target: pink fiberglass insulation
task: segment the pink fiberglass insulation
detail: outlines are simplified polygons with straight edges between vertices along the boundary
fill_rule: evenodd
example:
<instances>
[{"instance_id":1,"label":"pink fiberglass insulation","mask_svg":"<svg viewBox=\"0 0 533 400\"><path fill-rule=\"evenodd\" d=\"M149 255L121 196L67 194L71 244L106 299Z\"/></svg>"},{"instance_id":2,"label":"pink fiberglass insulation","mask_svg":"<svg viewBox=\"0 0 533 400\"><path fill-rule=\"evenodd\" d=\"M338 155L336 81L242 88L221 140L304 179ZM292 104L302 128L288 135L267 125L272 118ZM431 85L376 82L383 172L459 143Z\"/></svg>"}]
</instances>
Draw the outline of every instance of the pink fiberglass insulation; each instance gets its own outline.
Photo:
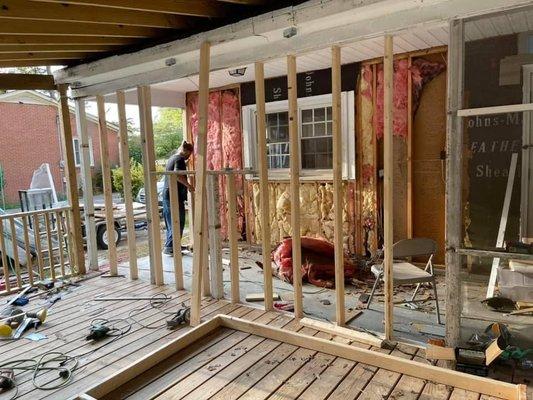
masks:
<instances>
[{"instance_id":1,"label":"pink fiberglass insulation","mask_svg":"<svg viewBox=\"0 0 533 400\"><path fill-rule=\"evenodd\" d=\"M393 88L393 135L403 137L407 137L408 103L408 72L409 74L408 61L405 59L394 61ZM377 89L376 108L374 116L374 124L377 138L380 139L383 137L384 124L383 120L384 106L384 77L383 64L377 65Z\"/></svg>"},{"instance_id":2,"label":"pink fiberglass insulation","mask_svg":"<svg viewBox=\"0 0 533 400\"><path fill-rule=\"evenodd\" d=\"M422 58L418 58L413 61L411 66L412 82L413 115L416 111L420 103L420 99L422 90L425 85L446 69L446 65L443 63L428 61Z\"/></svg>"},{"instance_id":3,"label":"pink fiberglass insulation","mask_svg":"<svg viewBox=\"0 0 533 400\"><path fill-rule=\"evenodd\" d=\"M206 157L208 170L220 170L228 166L237 169L242 169L242 146L240 116L240 107L238 95L234 90L210 91L208 109L207 152ZM187 112L189 131L192 135L193 144L197 142L198 126L198 93L187 93ZM219 200L221 228L221 234L222 238L227 238L226 193L225 178L219 176ZM244 210L242 196L238 197L238 229L242 234L244 225ZM242 179L237 179L237 192L242 188ZM195 145L195 155L197 150Z\"/></svg>"}]
</instances>

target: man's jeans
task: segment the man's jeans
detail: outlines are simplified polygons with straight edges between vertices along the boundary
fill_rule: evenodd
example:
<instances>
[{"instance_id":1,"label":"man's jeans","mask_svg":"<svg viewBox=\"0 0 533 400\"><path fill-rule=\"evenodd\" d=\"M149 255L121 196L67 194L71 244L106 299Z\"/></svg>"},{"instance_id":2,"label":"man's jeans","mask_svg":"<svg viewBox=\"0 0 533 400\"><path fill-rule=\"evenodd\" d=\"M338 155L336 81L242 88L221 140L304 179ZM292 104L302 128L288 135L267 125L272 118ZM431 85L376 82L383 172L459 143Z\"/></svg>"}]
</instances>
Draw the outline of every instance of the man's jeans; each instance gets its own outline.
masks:
<instances>
[{"instance_id":1,"label":"man's jeans","mask_svg":"<svg viewBox=\"0 0 533 400\"><path fill-rule=\"evenodd\" d=\"M166 229L166 234L165 249L172 251L173 247L172 219L171 218L171 207L170 203L169 192L166 188L163 193L163 215L165 223ZM180 239L183 235L186 215L185 206L185 200L178 196L179 211L180 225ZM178 251L182 251L179 248Z\"/></svg>"}]
</instances>

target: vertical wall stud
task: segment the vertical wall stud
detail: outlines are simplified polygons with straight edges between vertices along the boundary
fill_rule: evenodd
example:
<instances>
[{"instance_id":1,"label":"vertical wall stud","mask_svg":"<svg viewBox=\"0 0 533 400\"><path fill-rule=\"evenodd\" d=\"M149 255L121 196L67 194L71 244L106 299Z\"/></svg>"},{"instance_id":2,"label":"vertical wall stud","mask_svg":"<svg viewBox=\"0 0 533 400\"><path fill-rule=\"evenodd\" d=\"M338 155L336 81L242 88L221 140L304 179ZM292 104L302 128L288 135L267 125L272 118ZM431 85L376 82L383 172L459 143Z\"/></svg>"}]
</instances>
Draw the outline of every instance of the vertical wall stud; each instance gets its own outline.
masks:
<instances>
[{"instance_id":1,"label":"vertical wall stud","mask_svg":"<svg viewBox=\"0 0 533 400\"><path fill-rule=\"evenodd\" d=\"M129 257L130 278L134 280L138 278L138 273L136 247L136 239L134 215L133 204L132 181L131 176L128 137L127 120L125 102L125 96L123 91L117 91L116 95L119 120L119 137L120 162L123 173L123 186L126 217L126 223Z\"/></svg>"},{"instance_id":2,"label":"vertical wall stud","mask_svg":"<svg viewBox=\"0 0 533 400\"><path fill-rule=\"evenodd\" d=\"M198 131L196 147L196 165L194 221L194 239L195 249L193 259L193 272L191 294L191 325L195 326L199 324L201 319L200 312L202 292L202 275L203 269L202 264L204 260L203 253L205 250L203 236L205 236L203 219L205 215L204 208L204 203L206 187L206 175L207 161L206 157L207 141L208 105L209 88L210 56L210 44L207 42L203 42L200 49L199 103L199 112Z\"/></svg>"},{"instance_id":3,"label":"vertical wall stud","mask_svg":"<svg viewBox=\"0 0 533 400\"><path fill-rule=\"evenodd\" d=\"M303 318L302 280L301 273L302 262L301 257L300 210L300 161L299 142L298 121L297 90L296 57L292 55L287 56L288 78L289 131L290 143L290 188L291 210L292 244L293 276L294 298L294 312L295 318Z\"/></svg>"},{"instance_id":4,"label":"vertical wall stud","mask_svg":"<svg viewBox=\"0 0 533 400\"><path fill-rule=\"evenodd\" d=\"M230 254L231 289L231 300L234 304L240 302L239 279L238 243L237 242L238 237L236 211L237 213L236 200L236 190L235 177L234 173L230 171L226 176L227 180L226 184L228 208L227 209L228 219L227 217L228 225L228 235Z\"/></svg>"},{"instance_id":5,"label":"vertical wall stud","mask_svg":"<svg viewBox=\"0 0 533 400\"><path fill-rule=\"evenodd\" d=\"M412 58L409 54L408 59L407 94L407 169L407 207L406 211L407 225L407 238L413 238L413 176L412 167L413 159L412 161L413 153L413 126L412 103L412 76L411 72Z\"/></svg>"},{"instance_id":6,"label":"vertical wall stud","mask_svg":"<svg viewBox=\"0 0 533 400\"><path fill-rule=\"evenodd\" d=\"M222 264L222 247L220 235L220 228L219 201L220 197L218 192L219 188L218 181L224 177L210 173L207 177L207 211L208 217L209 259L210 275L211 279L210 283L212 296L217 299L224 299L223 265Z\"/></svg>"},{"instance_id":7,"label":"vertical wall stud","mask_svg":"<svg viewBox=\"0 0 533 400\"><path fill-rule=\"evenodd\" d=\"M173 249L174 267L176 290L181 290L184 288L183 273L183 268L181 248L180 220L178 194L178 183L176 175L166 176L169 181L169 188L170 202L172 226L173 242Z\"/></svg>"},{"instance_id":8,"label":"vertical wall stud","mask_svg":"<svg viewBox=\"0 0 533 400\"><path fill-rule=\"evenodd\" d=\"M335 45L332 49L332 115L333 121L332 125L333 157L333 190L334 212L334 239L335 281L336 305L336 321L337 325L345 325L345 301L344 268L343 223L343 198L342 175L342 154L343 150L342 143L341 96L341 48Z\"/></svg>"},{"instance_id":9,"label":"vertical wall stud","mask_svg":"<svg viewBox=\"0 0 533 400\"><path fill-rule=\"evenodd\" d=\"M390 340L393 335L393 253L392 249L393 243L393 133L393 37L386 34L385 39L384 70L384 132L383 136L384 140L384 205L384 261L383 266L384 270L385 308L385 337Z\"/></svg>"},{"instance_id":10,"label":"vertical wall stud","mask_svg":"<svg viewBox=\"0 0 533 400\"><path fill-rule=\"evenodd\" d=\"M105 208L106 224L108 243L108 257L110 268L110 273L112 276L116 276L118 271L117 262L113 205L112 192L111 173L109 155L108 132L105 111L105 102L103 96L96 96L99 122L99 133L100 151Z\"/></svg>"}]
</instances>

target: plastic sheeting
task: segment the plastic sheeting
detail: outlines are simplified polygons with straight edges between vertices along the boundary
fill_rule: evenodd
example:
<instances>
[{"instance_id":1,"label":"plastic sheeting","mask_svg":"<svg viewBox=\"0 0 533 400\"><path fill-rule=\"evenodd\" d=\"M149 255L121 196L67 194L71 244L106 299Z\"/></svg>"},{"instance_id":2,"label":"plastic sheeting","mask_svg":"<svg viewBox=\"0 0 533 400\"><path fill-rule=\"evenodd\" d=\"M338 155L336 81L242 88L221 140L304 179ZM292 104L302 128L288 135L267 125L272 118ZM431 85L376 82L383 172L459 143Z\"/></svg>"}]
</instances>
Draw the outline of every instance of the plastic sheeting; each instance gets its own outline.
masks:
<instances>
[{"instance_id":1,"label":"plastic sheeting","mask_svg":"<svg viewBox=\"0 0 533 400\"><path fill-rule=\"evenodd\" d=\"M207 170L220 170L225 168L242 169L242 137L239 94L238 89L228 89L220 91L212 91L209 96L208 115L207 148ZM192 135L193 144L197 141L198 127L198 93L187 93L187 114L189 130ZM221 225L221 234L223 238L227 238L227 224L226 183L225 178L221 176L218 181L219 197L219 214ZM236 178L238 219L238 230L243 236L244 230L244 203L242 193L243 184L240 176ZM195 146L195 155L198 150Z\"/></svg>"}]
</instances>

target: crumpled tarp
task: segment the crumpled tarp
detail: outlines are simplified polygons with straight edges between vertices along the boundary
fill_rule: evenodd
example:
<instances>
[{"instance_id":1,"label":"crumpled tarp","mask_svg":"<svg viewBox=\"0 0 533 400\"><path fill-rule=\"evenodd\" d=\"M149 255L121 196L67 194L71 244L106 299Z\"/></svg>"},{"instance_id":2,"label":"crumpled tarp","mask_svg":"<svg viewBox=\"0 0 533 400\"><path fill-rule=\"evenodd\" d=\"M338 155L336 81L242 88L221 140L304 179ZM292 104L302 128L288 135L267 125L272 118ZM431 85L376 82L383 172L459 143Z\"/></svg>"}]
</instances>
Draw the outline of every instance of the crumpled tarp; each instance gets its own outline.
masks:
<instances>
[{"instance_id":1,"label":"crumpled tarp","mask_svg":"<svg viewBox=\"0 0 533 400\"><path fill-rule=\"evenodd\" d=\"M301 269L303 282L308 282L318 287L333 288L335 283L334 245L324 239L301 236L302 264ZM285 238L273 251L271 256L277 268L276 275L282 280L293 284L292 245L292 238ZM358 270L356 265L348 260L347 254L345 254L344 263L344 270L345 280L349 281L357 276Z\"/></svg>"}]
</instances>

